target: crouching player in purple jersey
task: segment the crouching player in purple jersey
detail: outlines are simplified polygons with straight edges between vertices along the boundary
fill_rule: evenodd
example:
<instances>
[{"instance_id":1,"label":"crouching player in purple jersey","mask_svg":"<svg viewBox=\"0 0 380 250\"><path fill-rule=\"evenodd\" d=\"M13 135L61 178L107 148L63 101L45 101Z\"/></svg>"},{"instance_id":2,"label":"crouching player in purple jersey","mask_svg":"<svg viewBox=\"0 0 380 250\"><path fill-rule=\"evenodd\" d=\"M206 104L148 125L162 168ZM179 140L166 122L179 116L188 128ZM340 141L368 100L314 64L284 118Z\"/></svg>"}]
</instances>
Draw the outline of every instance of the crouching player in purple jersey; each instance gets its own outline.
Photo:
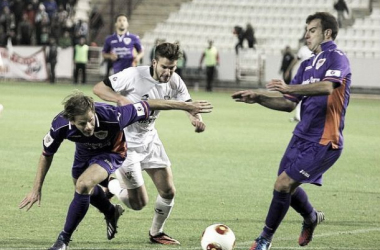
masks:
<instances>
[{"instance_id":1,"label":"crouching player in purple jersey","mask_svg":"<svg viewBox=\"0 0 380 250\"><path fill-rule=\"evenodd\" d=\"M318 12L306 18L307 28L305 36L308 48L312 51L314 55L302 63L296 75L288 86L281 80L274 79L267 84L267 89L273 91L279 91L284 97L271 97L248 90L236 92L231 96L237 101L251 104L256 103L271 109L290 112L295 108L298 102L302 100L301 109L301 121L297 124L290 142L280 163L277 179L274 186L273 196L262 233L253 243L251 250L266 250L270 249L273 236L290 207L300 214L304 218L298 244L305 247L312 239L314 231L317 225L324 220L324 213L315 210L309 201L307 195L300 185L306 183L322 186L322 176L340 157L343 147L343 132L346 111L349 101L350 92L351 74L349 62L345 54L338 49L334 41L338 33L338 24L335 18L331 14L324 12Z\"/></svg>"},{"instance_id":2,"label":"crouching player in purple jersey","mask_svg":"<svg viewBox=\"0 0 380 250\"><path fill-rule=\"evenodd\" d=\"M66 250L73 233L86 214L90 204L94 206L105 215L107 230L107 237L110 241L116 234L118 220L124 210L121 205L113 205L106 197L102 189L98 184L106 186L110 174L120 167L126 156L126 143L123 129L130 124L148 119L151 110L164 110L175 109L187 111L195 115L199 113L210 113L212 108L209 102L203 101L187 103L176 101L157 100L143 101L118 107L103 103L95 103L92 98L78 91L64 99L64 110L53 119L51 128L43 140L43 152L39 160L37 172L32 190L19 204L20 209L26 207L28 211L37 201L40 206L42 188L45 177L51 165L54 155L65 138L76 143L76 148L72 170L72 175L75 187L74 197L69 207L65 224L55 243L49 250Z\"/></svg>"}]
</instances>

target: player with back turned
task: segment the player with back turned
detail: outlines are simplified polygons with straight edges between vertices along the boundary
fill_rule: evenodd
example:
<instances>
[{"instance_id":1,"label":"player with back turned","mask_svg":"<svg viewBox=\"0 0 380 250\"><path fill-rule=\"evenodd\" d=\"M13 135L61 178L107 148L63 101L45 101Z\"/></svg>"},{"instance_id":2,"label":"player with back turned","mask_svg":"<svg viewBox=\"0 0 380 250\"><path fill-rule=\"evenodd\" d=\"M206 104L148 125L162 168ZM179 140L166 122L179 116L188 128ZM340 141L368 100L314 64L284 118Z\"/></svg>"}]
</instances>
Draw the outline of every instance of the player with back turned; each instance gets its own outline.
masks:
<instances>
[{"instance_id":1,"label":"player with back turned","mask_svg":"<svg viewBox=\"0 0 380 250\"><path fill-rule=\"evenodd\" d=\"M295 128L290 142L280 163L277 179L275 183L272 199L262 232L252 245L251 250L266 250L270 249L273 236L289 209L290 206L303 217L302 227L298 242L300 246L307 246L312 239L314 231L317 225L324 220L324 213L316 210L311 204L305 191L301 188L302 184L308 183L322 186L322 175L336 162L342 153L343 145L343 131L345 123L345 116L350 97L351 71L347 56L338 48L334 41L338 33L338 24L334 16L326 12L318 12L306 18L307 28L305 35L308 48L315 54L301 63L297 73L289 85L285 84L283 80L273 79L267 85L267 90L278 91L284 95L280 97L272 97L249 90L235 92L232 96L237 101L251 104L256 103L268 108L281 111L291 112L296 106L298 102L302 100L301 109L301 120Z\"/></svg>"}]
</instances>

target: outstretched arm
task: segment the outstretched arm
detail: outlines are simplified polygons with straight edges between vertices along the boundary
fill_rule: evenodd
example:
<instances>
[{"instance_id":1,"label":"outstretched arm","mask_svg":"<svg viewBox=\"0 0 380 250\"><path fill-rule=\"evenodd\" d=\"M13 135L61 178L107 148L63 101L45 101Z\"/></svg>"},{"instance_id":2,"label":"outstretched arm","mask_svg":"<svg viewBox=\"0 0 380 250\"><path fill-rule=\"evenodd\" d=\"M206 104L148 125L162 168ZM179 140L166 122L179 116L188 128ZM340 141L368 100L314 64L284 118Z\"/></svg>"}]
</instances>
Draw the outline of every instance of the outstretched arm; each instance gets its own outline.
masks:
<instances>
[{"instance_id":1,"label":"outstretched arm","mask_svg":"<svg viewBox=\"0 0 380 250\"><path fill-rule=\"evenodd\" d=\"M258 103L259 104L265 107L275 110L290 112L296 107L295 103L281 96L269 96L249 90L245 90L243 91L239 91L232 94L232 98L237 102L244 102L250 104Z\"/></svg>"},{"instance_id":2,"label":"outstretched arm","mask_svg":"<svg viewBox=\"0 0 380 250\"><path fill-rule=\"evenodd\" d=\"M93 88L93 93L102 99L106 101L117 103L118 106L120 106L132 103L129 99L122 95L121 95L108 86L102 81L102 82L97 83Z\"/></svg>"},{"instance_id":3,"label":"outstretched arm","mask_svg":"<svg viewBox=\"0 0 380 250\"><path fill-rule=\"evenodd\" d=\"M200 101L186 102L170 100L154 99L150 99L152 100L147 100L147 102L152 110L182 110L186 111L190 113L190 115L195 116L199 113L208 113L212 112L213 107L212 106L208 101Z\"/></svg>"},{"instance_id":4,"label":"outstretched arm","mask_svg":"<svg viewBox=\"0 0 380 250\"><path fill-rule=\"evenodd\" d=\"M330 95L337 86L335 83L328 81L322 81L310 84L305 84L287 85L283 80L279 79L272 79L266 86L268 90L273 91L278 91L282 93L283 94L293 94L307 96Z\"/></svg>"},{"instance_id":5,"label":"outstretched arm","mask_svg":"<svg viewBox=\"0 0 380 250\"><path fill-rule=\"evenodd\" d=\"M20 210L21 209L27 206L27 212L34 204L34 203L38 202L38 206L40 206L41 200L41 192L45 177L51 165L53 158L53 156L47 156L41 155L39 160L37 172L32 190L27 195L21 202L19 205Z\"/></svg>"}]
</instances>

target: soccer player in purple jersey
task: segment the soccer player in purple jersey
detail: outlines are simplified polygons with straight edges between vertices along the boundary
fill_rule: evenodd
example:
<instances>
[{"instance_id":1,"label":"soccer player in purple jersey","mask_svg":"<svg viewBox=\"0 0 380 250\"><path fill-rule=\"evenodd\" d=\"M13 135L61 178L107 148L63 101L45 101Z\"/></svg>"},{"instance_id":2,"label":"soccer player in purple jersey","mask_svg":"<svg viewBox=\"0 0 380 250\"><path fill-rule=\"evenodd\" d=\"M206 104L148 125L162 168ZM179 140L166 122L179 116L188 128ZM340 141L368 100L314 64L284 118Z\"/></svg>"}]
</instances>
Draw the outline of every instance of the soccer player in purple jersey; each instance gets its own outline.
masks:
<instances>
[{"instance_id":1,"label":"soccer player in purple jersey","mask_svg":"<svg viewBox=\"0 0 380 250\"><path fill-rule=\"evenodd\" d=\"M104 59L111 60L113 64L113 69L114 73L119 72L129 67L134 66L141 60L144 54L142 45L138 36L128 32L128 25L129 27L127 16L123 14L119 14L115 19L115 25L116 31L114 34L107 37L103 49L103 55ZM137 55L135 57L134 53L134 49L136 49Z\"/></svg>"},{"instance_id":2,"label":"soccer player in purple jersey","mask_svg":"<svg viewBox=\"0 0 380 250\"><path fill-rule=\"evenodd\" d=\"M206 113L211 112L212 107L207 101L191 102L184 102L160 100L143 101L118 107L102 103L94 103L93 99L78 91L64 99L64 110L53 119L51 128L43 140L43 152L39 160L37 172L32 190L26 196L19 205L20 210L26 206L27 212L37 201L40 206L42 188L45 177L51 165L54 156L64 139L75 142L76 148L72 170L72 175L75 187L74 197L69 207L65 224L55 243L49 250L66 250L73 233L86 214L90 204L94 206L105 215L107 230L107 237L110 241L117 232L117 221L124 211L121 205L114 205L107 199L103 190L99 185L106 186L108 183L109 175L119 168L125 159L127 147L123 130L127 126L133 123L146 120L152 110L167 110L172 109L185 110L195 115L199 113Z\"/></svg>"},{"instance_id":3,"label":"soccer player in purple jersey","mask_svg":"<svg viewBox=\"0 0 380 250\"><path fill-rule=\"evenodd\" d=\"M308 48L315 54L301 63L297 73L289 85L285 84L283 80L275 79L270 81L267 85L267 89L273 91L279 91L284 97L272 97L249 90L235 92L232 96L237 101L251 104L256 103L268 108L276 110L290 112L295 108L297 103L302 100L301 109L301 120L296 126L291 140L280 163L277 179L274 186L273 196L262 233L253 243L251 250L270 250L273 235L288 211L290 206L303 217L302 229L298 242L300 246L306 246L312 239L314 231L317 225L324 220L324 214L314 209L310 202L306 193L299 185L309 183L322 186L322 175L338 160L343 148L343 132L346 111L349 101L350 94L351 74L350 65L347 57L337 46L334 41L338 33L338 24L334 16L326 12L318 12L306 18L307 28L305 36Z\"/></svg>"}]
</instances>

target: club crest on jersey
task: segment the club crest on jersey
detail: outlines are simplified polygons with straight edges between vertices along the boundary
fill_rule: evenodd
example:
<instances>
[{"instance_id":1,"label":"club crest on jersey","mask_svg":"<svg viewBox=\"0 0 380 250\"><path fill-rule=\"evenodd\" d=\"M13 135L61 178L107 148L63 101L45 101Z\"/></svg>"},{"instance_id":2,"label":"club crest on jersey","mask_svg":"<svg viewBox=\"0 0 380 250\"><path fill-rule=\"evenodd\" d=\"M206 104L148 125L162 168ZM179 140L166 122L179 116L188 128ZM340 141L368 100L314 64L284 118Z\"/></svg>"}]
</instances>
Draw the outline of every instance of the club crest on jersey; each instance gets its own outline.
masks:
<instances>
[{"instance_id":1,"label":"club crest on jersey","mask_svg":"<svg viewBox=\"0 0 380 250\"><path fill-rule=\"evenodd\" d=\"M131 42L131 38L127 38L129 37L125 38L124 37L123 42L127 45L129 45Z\"/></svg>"},{"instance_id":2,"label":"club crest on jersey","mask_svg":"<svg viewBox=\"0 0 380 250\"><path fill-rule=\"evenodd\" d=\"M138 116L143 116L145 115L145 111L142 105L142 103L136 103L134 104L133 104L136 110Z\"/></svg>"},{"instance_id":3,"label":"club crest on jersey","mask_svg":"<svg viewBox=\"0 0 380 250\"><path fill-rule=\"evenodd\" d=\"M55 140L51 137L50 133L47 133L44 138L43 141L45 147L49 147L53 142Z\"/></svg>"},{"instance_id":4,"label":"club crest on jersey","mask_svg":"<svg viewBox=\"0 0 380 250\"><path fill-rule=\"evenodd\" d=\"M322 58L324 59L319 59L316 64L316 68L317 70L325 63L326 59L327 58Z\"/></svg>"},{"instance_id":5,"label":"club crest on jersey","mask_svg":"<svg viewBox=\"0 0 380 250\"><path fill-rule=\"evenodd\" d=\"M341 75L341 71L339 70L329 70L326 72L326 76L331 76L340 77Z\"/></svg>"},{"instance_id":6,"label":"club crest on jersey","mask_svg":"<svg viewBox=\"0 0 380 250\"><path fill-rule=\"evenodd\" d=\"M96 131L98 132L94 132L94 136L101 140L106 138L108 134L108 131Z\"/></svg>"}]
</instances>

